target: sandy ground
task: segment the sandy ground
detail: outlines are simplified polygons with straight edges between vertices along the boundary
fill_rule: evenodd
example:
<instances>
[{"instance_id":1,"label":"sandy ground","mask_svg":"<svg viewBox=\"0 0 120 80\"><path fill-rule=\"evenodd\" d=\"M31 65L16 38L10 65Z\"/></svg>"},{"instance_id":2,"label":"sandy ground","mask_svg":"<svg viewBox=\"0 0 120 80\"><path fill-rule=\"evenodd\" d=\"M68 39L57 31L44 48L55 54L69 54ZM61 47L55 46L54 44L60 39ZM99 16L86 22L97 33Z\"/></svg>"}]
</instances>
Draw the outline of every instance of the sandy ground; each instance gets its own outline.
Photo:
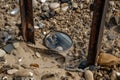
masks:
<instances>
[{"instance_id":1,"label":"sandy ground","mask_svg":"<svg viewBox=\"0 0 120 80\"><path fill-rule=\"evenodd\" d=\"M33 4L34 20L34 26L40 27L35 29L35 39L36 45L28 44L24 42L23 41L23 37L18 35L20 31L18 29L21 24L20 15L20 13L19 13L15 15L11 15L11 12L14 8L19 7L17 2L15 1L17 0L0 0L0 6L1 4L0 11L0 49L3 49L3 45L12 44L14 48L9 54L7 52L4 56L5 61L0 60L0 79L3 80L13 80L12 78L16 76L34 77L36 80L85 80L84 71L84 69L82 72L82 70L78 72L70 71L65 70L66 67L71 67L75 69L80 64L81 60L86 59L86 57L88 53L88 48L90 32L90 27L92 20L92 13L89 9L90 5L92 2L92 0L74 0L72 1L77 3L77 9L67 8L69 9L65 11L58 10L69 6L66 4L60 4L61 7L54 11L58 12L54 14L56 16L50 18L48 17L44 19L42 15L43 15L49 12L49 11L50 10L45 7L46 12L42 10L45 5L50 3L57 2L59 3L59 0L48 0L46 4L42 4L40 1L42 0L35 0ZM114 55L118 57L120 57L120 22L119 18L117 24L113 19L110 23L110 19L113 15L113 17L117 16L118 19L120 16L120 5L119 1L114 3L113 2L109 3L109 7L108 12L106 18L106 23L103 40L102 45L101 52L109 53ZM44 46L44 41L43 41L47 33L48 34L53 28L55 28L59 31L61 31L67 33L71 37L73 41L73 45L72 48L65 52L61 53L54 51L50 50ZM93 71L95 80L112 80L111 77L112 71L108 70L108 71L104 70L100 71L99 70L97 71ZM3 37L7 38L10 34L13 37L5 43L3 40ZM41 23L45 25L41 27L36 24L38 24L42 25L41 24ZM116 71L120 72L119 66L118 66ZM69 57L71 60L66 61ZM6 77L8 78L6 79L2 79Z\"/></svg>"}]
</instances>

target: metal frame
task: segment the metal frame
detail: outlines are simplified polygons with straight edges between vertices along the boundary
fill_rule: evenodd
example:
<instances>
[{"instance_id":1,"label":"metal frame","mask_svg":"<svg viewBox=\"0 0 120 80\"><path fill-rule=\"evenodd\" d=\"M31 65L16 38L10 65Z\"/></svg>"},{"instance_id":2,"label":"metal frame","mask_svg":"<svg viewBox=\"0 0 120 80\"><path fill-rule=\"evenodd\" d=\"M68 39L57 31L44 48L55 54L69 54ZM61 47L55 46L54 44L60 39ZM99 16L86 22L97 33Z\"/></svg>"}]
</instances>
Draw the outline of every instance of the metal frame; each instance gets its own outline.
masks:
<instances>
[{"instance_id":1,"label":"metal frame","mask_svg":"<svg viewBox=\"0 0 120 80\"><path fill-rule=\"evenodd\" d=\"M96 65L97 59L98 53L99 55L100 45L102 40L104 28L105 18L106 13L108 5L108 1L110 0L94 0L93 9L93 19L91 27L91 34L89 43L89 47L87 59L87 66L92 65ZM32 0L20 0L20 5L21 15L22 29L23 37L26 42L30 42L35 43L34 38L34 28L33 17L32 4Z\"/></svg>"}]
</instances>

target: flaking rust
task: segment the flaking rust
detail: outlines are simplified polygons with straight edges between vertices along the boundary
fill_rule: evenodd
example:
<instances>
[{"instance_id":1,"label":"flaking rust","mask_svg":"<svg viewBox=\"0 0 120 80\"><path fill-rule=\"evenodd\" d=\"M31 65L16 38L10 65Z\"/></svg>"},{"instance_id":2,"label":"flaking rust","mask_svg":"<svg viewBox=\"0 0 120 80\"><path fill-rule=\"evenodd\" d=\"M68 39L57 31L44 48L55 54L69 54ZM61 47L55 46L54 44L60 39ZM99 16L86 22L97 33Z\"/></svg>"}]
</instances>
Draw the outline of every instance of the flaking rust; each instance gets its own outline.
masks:
<instances>
[{"instance_id":1,"label":"flaking rust","mask_svg":"<svg viewBox=\"0 0 120 80\"><path fill-rule=\"evenodd\" d=\"M22 34L25 41L28 42L35 43L34 38L34 29L33 16L32 2L32 0L19 0L20 2L19 1L20 7L21 18L22 28Z\"/></svg>"},{"instance_id":2,"label":"flaking rust","mask_svg":"<svg viewBox=\"0 0 120 80\"><path fill-rule=\"evenodd\" d=\"M104 28L105 20L105 18L108 6L109 0L94 0L93 9L93 19L91 27L91 35L90 36L89 47L87 59L87 65L85 66L93 65L97 65L97 62L96 64L98 55L99 54L100 46L102 40Z\"/></svg>"}]
</instances>

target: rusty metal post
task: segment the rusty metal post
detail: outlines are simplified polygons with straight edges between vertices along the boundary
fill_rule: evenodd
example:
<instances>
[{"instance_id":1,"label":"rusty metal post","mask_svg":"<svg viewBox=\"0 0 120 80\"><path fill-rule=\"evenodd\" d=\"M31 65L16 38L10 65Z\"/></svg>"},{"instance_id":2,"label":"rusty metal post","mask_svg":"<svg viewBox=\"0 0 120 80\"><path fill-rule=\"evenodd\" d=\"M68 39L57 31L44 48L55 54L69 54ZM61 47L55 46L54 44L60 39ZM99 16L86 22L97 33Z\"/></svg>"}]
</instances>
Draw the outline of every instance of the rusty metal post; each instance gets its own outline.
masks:
<instances>
[{"instance_id":1,"label":"rusty metal post","mask_svg":"<svg viewBox=\"0 0 120 80\"><path fill-rule=\"evenodd\" d=\"M91 28L91 34L89 43L89 47L87 59L87 66L92 65L96 65L97 57L99 53L100 45L102 40L104 28L105 21L105 17L107 10L109 0L94 0L93 9L93 20Z\"/></svg>"},{"instance_id":2,"label":"rusty metal post","mask_svg":"<svg viewBox=\"0 0 120 80\"><path fill-rule=\"evenodd\" d=\"M22 29L22 33L23 37L26 42L30 42L35 43L34 38L34 29L33 16L32 2L32 0L19 0L20 2L20 9L21 15Z\"/></svg>"}]
</instances>

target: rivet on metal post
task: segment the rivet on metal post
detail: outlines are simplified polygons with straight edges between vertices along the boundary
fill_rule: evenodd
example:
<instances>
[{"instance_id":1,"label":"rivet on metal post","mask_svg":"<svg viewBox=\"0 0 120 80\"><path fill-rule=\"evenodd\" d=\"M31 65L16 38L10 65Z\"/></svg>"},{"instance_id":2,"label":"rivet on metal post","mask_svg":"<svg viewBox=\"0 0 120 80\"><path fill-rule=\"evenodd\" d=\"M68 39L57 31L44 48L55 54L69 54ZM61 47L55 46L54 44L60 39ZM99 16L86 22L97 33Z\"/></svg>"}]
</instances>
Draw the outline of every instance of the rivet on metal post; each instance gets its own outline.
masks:
<instances>
[{"instance_id":1,"label":"rivet on metal post","mask_svg":"<svg viewBox=\"0 0 120 80\"><path fill-rule=\"evenodd\" d=\"M91 28L91 34L89 43L89 47L87 59L87 65L85 66L93 65L97 65L96 61L97 63L97 57L99 53L100 45L102 40L104 28L105 21L105 17L107 10L109 0L94 0L94 5L97 5L95 6L94 7L94 8L93 12L94 10L93 15L93 20Z\"/></svg>"},{"instance_id":2,"label":"rivet on metal post","mask_svg":"<svg viewBox=\"0 0 120 80\"><path fill-rule=\"evenodd\" d=\"M20 2L19 1L20 5L21 18L22 26L22 33L23 37L26 42L30 42L35 43L34 38L34 29L33 16L32 4L32 0L19 0Z\"/></svg>"}]
</instances>

